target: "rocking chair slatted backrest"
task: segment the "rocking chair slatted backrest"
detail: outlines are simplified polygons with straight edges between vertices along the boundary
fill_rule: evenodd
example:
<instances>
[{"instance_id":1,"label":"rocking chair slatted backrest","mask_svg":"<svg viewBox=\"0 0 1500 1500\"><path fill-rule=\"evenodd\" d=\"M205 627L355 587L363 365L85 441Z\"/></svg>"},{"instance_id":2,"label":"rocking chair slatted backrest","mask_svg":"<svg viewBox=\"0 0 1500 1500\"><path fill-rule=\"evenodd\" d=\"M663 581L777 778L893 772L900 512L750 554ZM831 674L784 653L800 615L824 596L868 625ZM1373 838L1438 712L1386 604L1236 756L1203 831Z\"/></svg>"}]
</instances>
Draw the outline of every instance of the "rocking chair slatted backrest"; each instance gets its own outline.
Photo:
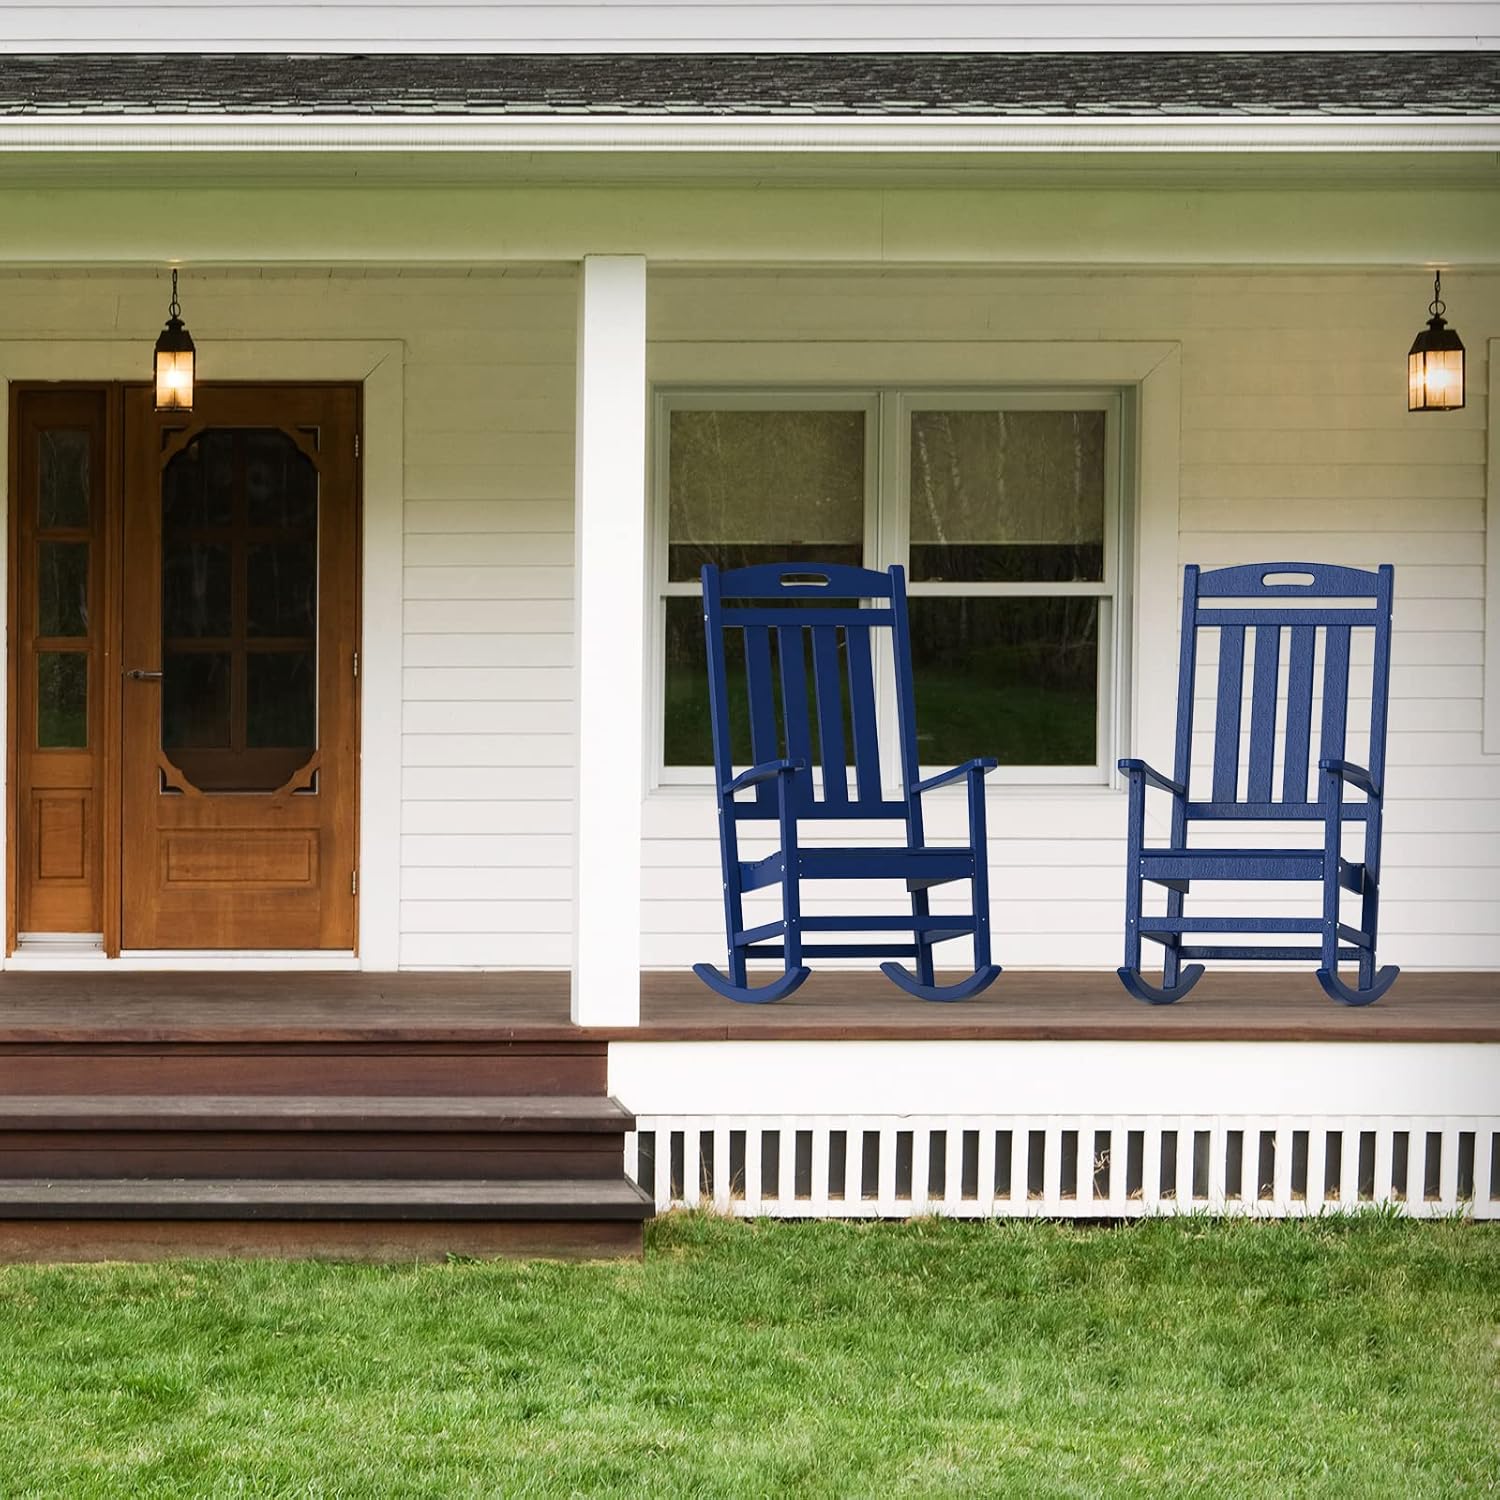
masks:
<instances>
[{"instance_id":1,"label":"rocking chair slatted backrest","mask_svg":"<svg viewBox=\"0 0 1500 1500\"><path fill-rule=\"evenodd\" d=\"M702 574L708 642L709 685L716 776L720 787L732 780L730 663L740 648L733 635L743 636L744 684L753 764L788 758L803 767L792 780L796 815L819 818L908 818L908 803L884 798L876 712L875 631L886 631L895 665L903 772L915 777L915 736L911 711L910 647L905 625L905 586L900 568L883 572L824 564L757 565L723 573L707 565ZM734 819L769 819L778 816L775 786L764 782L750 794L724 803ZM848 777L852 749L854 778Z\"/></svg>"},{"instance_id":2,"label":"rocking chair slatted backrest","mask_svg":"<svg viewBox=\"0 0 1500 1500\"><path fill-rule=\"evenodd\" d=\"M1366 628L1374 635L1367 770L1378 787L1384 774L1393 570L1387 564L1376 572L1295 562L1219 569L1205 573L1190 565L1185 574L1175 778L1190 787L1197 654L1204 631L1218 632L1216 706L1212 737L1210 802L1189 801L1185 813L1194 817L1316 817L1324 794L1321 787L1310 799L1309 784L1319 758L1343 758L1348 732L1353 631ZM1247 644L1250 658L1248 756L1242 756ZM1322 655L1320 733L1315 751L1313 729L1318 656ZM1282 760L1279 794L1275 769L1279 719ZM1281 694L1282 639L1287 641L1284 701ZM1361 816L1361 803L1346 805L1346 815ZM1203 601L1237 600L1225 608ZM1240 791L1242 763L1246 772L1243 796Z\"/></svg>"}]
</instances>

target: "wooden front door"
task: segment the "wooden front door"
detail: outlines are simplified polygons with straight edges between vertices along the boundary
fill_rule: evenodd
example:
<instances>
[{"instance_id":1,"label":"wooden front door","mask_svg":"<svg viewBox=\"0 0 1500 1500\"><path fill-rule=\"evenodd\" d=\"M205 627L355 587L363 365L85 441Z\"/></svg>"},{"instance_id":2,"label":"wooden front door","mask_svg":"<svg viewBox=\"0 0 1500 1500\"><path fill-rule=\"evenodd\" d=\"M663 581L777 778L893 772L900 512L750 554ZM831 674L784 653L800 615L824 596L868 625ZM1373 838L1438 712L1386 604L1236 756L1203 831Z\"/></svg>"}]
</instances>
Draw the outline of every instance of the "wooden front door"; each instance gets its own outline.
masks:
<instances>
[{"instance_id":1,"label":"wooden front door","mask_svg":"<svg viewBox=\"0 0 1500 1500\"><path fill-rule=\"evenodd\" d=\"M345 387L199 386L192 414L156 414L149 389L125 391L123 431L121 790L122 945L125 949L350 949L355 943L357 722L357 393Z\"/></svg>"}]
</instances>

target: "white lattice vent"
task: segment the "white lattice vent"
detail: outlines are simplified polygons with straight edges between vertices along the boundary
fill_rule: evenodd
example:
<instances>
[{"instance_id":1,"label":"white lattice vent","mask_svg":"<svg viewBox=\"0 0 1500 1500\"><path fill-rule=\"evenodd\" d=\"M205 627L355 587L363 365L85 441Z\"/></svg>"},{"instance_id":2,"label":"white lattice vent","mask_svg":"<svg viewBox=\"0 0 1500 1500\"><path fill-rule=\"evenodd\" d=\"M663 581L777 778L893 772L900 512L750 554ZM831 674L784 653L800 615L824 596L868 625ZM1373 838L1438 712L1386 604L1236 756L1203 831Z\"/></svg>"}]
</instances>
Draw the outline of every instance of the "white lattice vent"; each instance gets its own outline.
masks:
<instances>
[{"instance_id":1,"label":"white lattice vent","mask_svg":"<svg viewBox=\"0 0 1500 1500\"><path fill-rule=\"evenodd\" d=\"M756 1117L641 1116L626 1143L626 1172L653 1194L658 1209L708 1205L732 1215L819 1218L908 1216L1111 1218L1177 1212L1290 1216L1393 1203L1415 1217L1467 1213L1476 1218L1500 1218L1500 1118L1356 1117L1345 1118L884 1116Z\"/></svg>"}]
</instances>

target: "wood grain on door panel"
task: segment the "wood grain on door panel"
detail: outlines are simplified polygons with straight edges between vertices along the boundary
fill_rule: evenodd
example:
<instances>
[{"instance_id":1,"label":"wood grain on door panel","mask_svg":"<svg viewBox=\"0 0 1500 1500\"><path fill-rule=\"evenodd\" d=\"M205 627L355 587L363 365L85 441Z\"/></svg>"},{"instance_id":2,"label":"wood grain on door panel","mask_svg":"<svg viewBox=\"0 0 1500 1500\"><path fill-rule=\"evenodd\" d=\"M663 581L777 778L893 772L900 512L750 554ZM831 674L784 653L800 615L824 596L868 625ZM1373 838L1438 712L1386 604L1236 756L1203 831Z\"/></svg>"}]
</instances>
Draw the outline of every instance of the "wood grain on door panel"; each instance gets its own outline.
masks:
<instances>
[{"instance_id":1,"label":"wood grain on door panel","mask_svg":"<svg viewBox=\"0 0 1500 1500\"><path fill-rule=\"evenodd\" d=\"M125 411L123 810L123 941L126 948L353 948L355 940L357 541L357 391L351 387L199 386L192 415L154 413L148 391L127 391Z\"/></svg>"},{"instance_id":2,"label":"wood grain on door panel","mask_svg":"<svg viewBox=\"0 0 1500 1500\"><path fill-rule=\"evenodd\" d=\"M12 709L10 834L12 906L9 936L12 947L18 933L101 933L103 929L103 791L108 737L107 680L110 466L108 390L101 387L18 388L14 396L11 464L10 699Z\"/></svg>"}]
</instances>

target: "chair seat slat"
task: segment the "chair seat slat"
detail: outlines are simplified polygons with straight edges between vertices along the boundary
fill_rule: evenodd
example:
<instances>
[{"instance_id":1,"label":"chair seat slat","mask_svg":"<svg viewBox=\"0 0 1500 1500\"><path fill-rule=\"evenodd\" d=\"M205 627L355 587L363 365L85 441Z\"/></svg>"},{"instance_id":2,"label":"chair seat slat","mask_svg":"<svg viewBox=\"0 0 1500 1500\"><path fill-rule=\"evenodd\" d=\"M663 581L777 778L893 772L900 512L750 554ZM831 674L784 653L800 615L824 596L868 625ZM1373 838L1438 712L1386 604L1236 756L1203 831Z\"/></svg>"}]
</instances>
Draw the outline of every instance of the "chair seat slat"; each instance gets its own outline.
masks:
<instances>
[{"instance_id":1,"label":"chair seat slat","mask_svg":"<svg viewBox=\"0 0 1500 1500\"><path fill-rule=\"evenodd\" d=\"M916 850L886 847L799 848L793 862L797 874L804 879L866 879L919 881L926 885L967 878L973 874L974 856L969 848L942 847ZM780 850L757 861L742 863L740 867L745 890L762 888L779 880L786 867L786 856Z\"/></svg>"},{"instance_id":2,"label":"chair seat slat","mask_svg":"<svg viewBox=\"0 0 1500 1500\"><path fill-rule=\"evenodd\" d=\"M1141 852L1140 866L1147 879L1204 880L1288 880L1321 879L1325 854L1320 850L1192 850L1146 849Z\"/></svg>"},{"instance_id":3,"label":"chair seat slat","mask_svg":"<svg viewBox=\"0 0 1500 1500\"><path fill-rule=\"evenodd\" d=\"M1139 926L1142 933L1226 932L1262 933L1273 932L1296 933L1316 933L1322 931L1323 923L1321 917L1184 916L1180 917L1141 917Z\"/></svg>"}]
</instances>

